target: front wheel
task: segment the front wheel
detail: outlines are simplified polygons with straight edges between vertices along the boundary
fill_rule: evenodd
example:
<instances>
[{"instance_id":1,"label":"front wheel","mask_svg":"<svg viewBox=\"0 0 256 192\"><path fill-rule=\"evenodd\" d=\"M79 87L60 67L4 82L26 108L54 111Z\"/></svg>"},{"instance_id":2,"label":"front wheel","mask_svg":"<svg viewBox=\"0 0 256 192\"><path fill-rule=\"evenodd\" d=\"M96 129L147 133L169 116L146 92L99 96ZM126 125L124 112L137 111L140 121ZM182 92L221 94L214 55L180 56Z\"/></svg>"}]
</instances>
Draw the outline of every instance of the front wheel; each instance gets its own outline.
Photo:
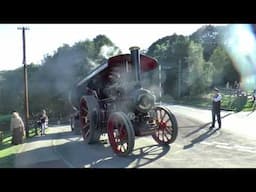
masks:
<instances>
[{"instance_id":1,"label":"front wheel","mask_svg":"<svg viewBox=\"0 0 256 192\"><path fill-rule=\"evenodd\" d=\"M107 131L110 144L113 150L117 155L122 156L126 156L130 153L131 153L134 147L135 137L133 126L130 120L125 113L121 112L116 112L111 114L108 120L107 127Z\"/></svg>"},{"instance_id":2,"label":"front wheel","mask_svg":"<svg viewBox=\"0 0 256 192\"><path fill-rule=\"evenodd\" d=\"M152 136L156 142L160 144L165 145L172 143L176 140L178 132L178 126L177 121L175 117L171 112L170 110L164 107L159 106L154 108L155 114L155 119L156 127L155 132Z\"/></svg>"}]
</instances>

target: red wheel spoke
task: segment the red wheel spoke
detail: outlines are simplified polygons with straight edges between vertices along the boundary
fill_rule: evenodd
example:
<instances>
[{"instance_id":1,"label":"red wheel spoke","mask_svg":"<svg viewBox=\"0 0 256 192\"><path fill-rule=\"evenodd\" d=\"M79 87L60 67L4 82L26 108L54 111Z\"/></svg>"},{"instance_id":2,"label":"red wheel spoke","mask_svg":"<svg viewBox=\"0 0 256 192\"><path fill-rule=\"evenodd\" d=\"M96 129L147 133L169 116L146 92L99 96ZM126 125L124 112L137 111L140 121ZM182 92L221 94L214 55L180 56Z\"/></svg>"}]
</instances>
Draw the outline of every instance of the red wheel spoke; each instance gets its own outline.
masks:
<instances>
[{"instance_id":1,"label":"red wheel spoke","mask_svg":"<svg viewBox=\"0 0 256 192\"><path fill-rule=\"evenodd\" d=\"M167 113L164 113L164 116L162 116L161 121L163 121L165 116L166 116ZM168 118L168 120L169 120L169 119Z\"/></svg>"},{"instance_id":2,"label":"red wheel spoke","mask_svg":"<svg viewBox=\"0 0 256 192\"><path fill-rule=\"evenodd\" d=\"M169 144L173 142L176 139L177 135L177 123L176 119L173 115L168 109L164 107L159 106L154 109L156 114L155 124L156 128L155 127L155 132L152 136L156 142L157 141L160 144Z\"/></svg>"},{"instance_id":3,"label":"red wheel spoke","mask_svg":"<svg viewBox=\"0 0 256 192\"><path fill-rule=\"evenodd\" d=\"M109 138L110 143L113 150L113 151L119 155L124 156L128 155L130 153L134 146L134 138L135 136L133 128L129 118L124 113L120 112L114 112L109 118L107 127ZM111 136L114 135L114 137Z\"/></svg>"},{"instance_id":4,"label":"red wheel spoke","mask_svg":"<svg viewBox=\"0 0 256 192\"><path fill-rule=\"evenodd\" d=\"M169 119L168 119L165 121L163 122L167 124L167 122L170 122L171 124L171 120Z\"/></svg>"},{"instance_id":5,"label":"red wheel spoke","mask_svg":"<svg viewBox=\"0 0 256 192\"><path fill-rule=\"evenodd\" d=\"M122 148L124 153L126 150L126 148L124 144L122 144L121 146L121 150Z\"/></svg>"},{"instance_id":6,"label":"red wheel spoke","mask_svg":"<svg viewBox=\"0 0 256 192\"><path fill-rule=\"evenodd\" d=\"M169 139L167 134L164 134L164 135L168 142L168 140L171 140Z\"/></svg>"},{"instance_id":7,"label":"red wheel spoke","mask_svg":"<svg viewBox=\"0 0 256 192\"><path fill-rule=\"evenodd\" d=\"M167 126L165 130L167 131L165 132L169 132L167 133L172 134L172 130L171 132L169 128L171 127Z\"/></svg>"},{"instance_id":8,"label":"red wheel spoke","mask_svg":"<svg viewBox=\"0 0 256 192\"><path fill-rule=\"evenodd\" d=\"M162 129L162 139L164 142L164 138L165 134L164 129Z\"/></svg>"}]
</instances>

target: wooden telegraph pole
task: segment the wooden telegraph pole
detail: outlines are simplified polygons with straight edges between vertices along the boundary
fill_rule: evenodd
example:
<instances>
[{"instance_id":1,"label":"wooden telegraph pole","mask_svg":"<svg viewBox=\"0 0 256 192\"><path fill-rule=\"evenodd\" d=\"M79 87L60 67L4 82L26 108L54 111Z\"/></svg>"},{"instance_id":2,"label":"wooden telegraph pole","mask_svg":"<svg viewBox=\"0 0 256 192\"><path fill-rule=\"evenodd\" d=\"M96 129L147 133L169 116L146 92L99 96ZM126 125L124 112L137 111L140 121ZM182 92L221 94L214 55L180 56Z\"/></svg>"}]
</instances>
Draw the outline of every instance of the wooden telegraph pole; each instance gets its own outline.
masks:
<instances>
[{"instance_id":1,"label":"wooden telegraph pole","mask_svg":"<svg viewBox=\"0 0 256 192\"><path fill-rule=\"evenodd\" d=\"M29 30L29 28L23 27L18 27L18 30L22 30L23 47L23 56L24 72L24 101L25 117L25 124L26 136L28 139L29 135L29 129L28 125L29 113L28 96L28 89L27 72L26 58L26 54L25 37L25 30Z\"/></svg>"}]
</instances>

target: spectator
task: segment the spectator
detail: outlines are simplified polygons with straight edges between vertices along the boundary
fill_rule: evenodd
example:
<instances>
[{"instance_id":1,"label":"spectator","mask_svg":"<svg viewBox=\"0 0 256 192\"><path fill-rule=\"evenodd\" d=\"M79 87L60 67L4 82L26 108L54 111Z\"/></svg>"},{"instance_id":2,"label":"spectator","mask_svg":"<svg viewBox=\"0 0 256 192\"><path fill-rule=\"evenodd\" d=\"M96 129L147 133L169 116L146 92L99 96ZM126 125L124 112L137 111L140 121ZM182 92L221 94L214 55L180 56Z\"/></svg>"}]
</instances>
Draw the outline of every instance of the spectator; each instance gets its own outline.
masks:
<instances>
[{"instance_id":1,"label":"spectator","mask_svg":"<svg viewBox=\"0 0 256 192\"><path fill-rule=\"evenodd\" d=\"M218 125L219 125L218 129L222 128L221 127L221 119L220 115L221 101L222 97L219 91L219 89L215 88L214 89L214 94L212 100L212 126L211 124L210 129L213 129L215 126L215 117L217 116Z\"/></svg>"},{"instance_id":2,"label":"spectator","mask_svg":"<svg viewBox=\"0 0 256 192\"><path fill-rule=\"evenodd\" d=\"M256 89L254 89L253 94L253 112L255 110L256 106Z\"/></svg>"},{"instance_id":3,"label":"spectator","mask_svg":"<svg viewBox=\"0 0 256 192\"><path fill-rule=\"evenodd\" d=\"M25 127L23 121L18 112L14 111L13 110L10 124L10 128L12 135L12 144L16 145L19 144L23 143L24 142L25 132Z\"/></svg>"},{"instance_id":4,"label":"spectator","mask_svg":"<svg viewBox=\"0 0 256 192\"><path fill-rule=\"evenodd\" d=\"M41 129L41 135L45 135L45 129L47 128L48 124L48 116L46 115L46 111L44 110L42 110L42 114L40 115Z\"/></svg>"}]
</instances>

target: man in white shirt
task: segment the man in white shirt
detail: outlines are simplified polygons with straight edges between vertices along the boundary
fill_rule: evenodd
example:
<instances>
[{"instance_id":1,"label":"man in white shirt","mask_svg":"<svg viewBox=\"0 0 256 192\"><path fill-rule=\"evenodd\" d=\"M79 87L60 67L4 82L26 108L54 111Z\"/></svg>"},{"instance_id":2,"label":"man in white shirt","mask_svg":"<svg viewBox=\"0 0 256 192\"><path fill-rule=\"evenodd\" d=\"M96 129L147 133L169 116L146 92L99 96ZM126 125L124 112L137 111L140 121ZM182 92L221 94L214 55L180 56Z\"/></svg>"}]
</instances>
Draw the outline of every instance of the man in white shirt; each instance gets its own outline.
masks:
<instances>
[{"instance_id":1,"label":"man in white shirt","mask_svg":"<svg viewBox=\"0 0 256 192\"><path fill-rule=\"evenodd\" d=\"M219 125L218 129L222 128L221 127L221 119L220 115L221 103L222 96L221 95L218 88L214 88L214 95L212 99L212 124L210 128L211 129L213 129L215 126L215 117L217 116L218 125Z\"/></svg>"}]
</instances>

